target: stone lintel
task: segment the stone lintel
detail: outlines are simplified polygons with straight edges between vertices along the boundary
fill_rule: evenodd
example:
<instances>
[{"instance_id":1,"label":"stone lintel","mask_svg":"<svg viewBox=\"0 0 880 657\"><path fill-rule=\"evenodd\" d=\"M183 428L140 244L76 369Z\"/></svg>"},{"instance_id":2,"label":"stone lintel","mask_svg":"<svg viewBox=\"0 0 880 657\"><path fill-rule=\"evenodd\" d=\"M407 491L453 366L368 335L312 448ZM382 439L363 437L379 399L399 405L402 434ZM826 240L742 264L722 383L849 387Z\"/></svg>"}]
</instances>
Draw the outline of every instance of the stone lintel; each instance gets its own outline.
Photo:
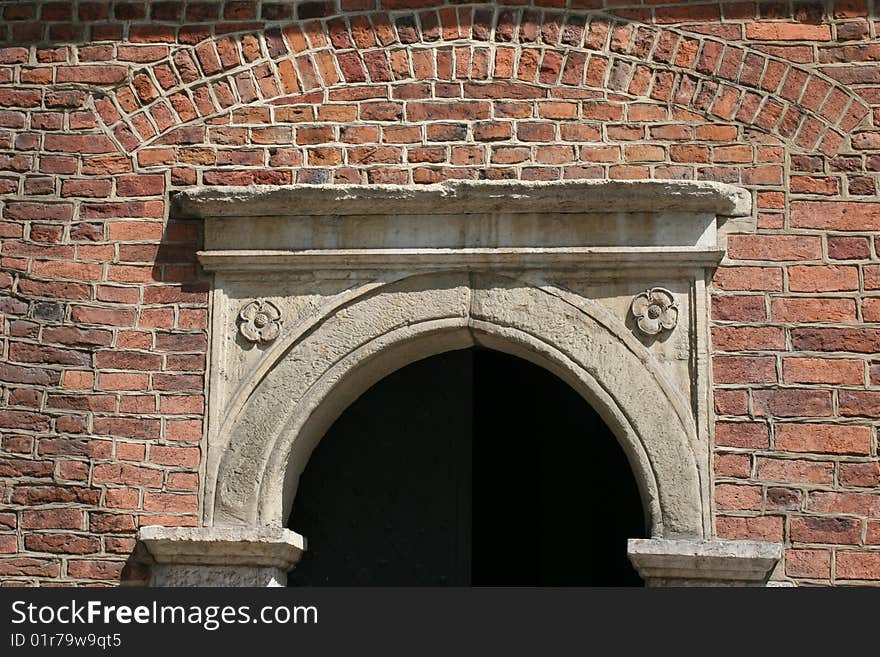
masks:
<instances>
[{"instance_id":1,"label":"stone lintel","mask_svg":"<svg viewBox=\"0 0 880 657\"><path fill-rule=\"evenodd\" d=\"M628 556L648 586L766 586L771 573L782 556L783 549L781 544L766 542L740 540L656 539L629 539L628 544Z\"/></svg>"},{"instance_id":2,"label":"stone lintel","mask_svg":"<svg viewBox=\"0 0 880 657\"><path fill-rule=\"evenodd\" d=\"M182 191L174 195L174 208L179 216L204 218L339 215L408 214L507 214L545 212L570 213L646 212L651 213L673 212L707 213L728 217L748 216L751 212L751 197L748 191L729 185L709 181L599 180L537 182L533 181L470 181L460 180L428 185L306 185L209 188Z\"/></svg>"}]
</instances>

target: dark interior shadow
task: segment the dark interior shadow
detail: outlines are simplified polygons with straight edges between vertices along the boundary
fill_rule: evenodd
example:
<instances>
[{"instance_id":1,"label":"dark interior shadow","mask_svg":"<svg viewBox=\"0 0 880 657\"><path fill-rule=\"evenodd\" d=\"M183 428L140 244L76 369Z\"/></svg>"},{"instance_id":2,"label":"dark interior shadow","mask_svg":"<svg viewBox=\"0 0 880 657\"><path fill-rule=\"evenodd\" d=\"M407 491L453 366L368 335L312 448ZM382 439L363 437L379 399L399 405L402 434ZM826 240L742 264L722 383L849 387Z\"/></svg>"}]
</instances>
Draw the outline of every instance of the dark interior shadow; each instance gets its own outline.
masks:
<instances>
[{"instance_id":1,"label":"dark interior shadow","mask_svg":"<svg viewBox=\"0 0 880 657\"><path fill-rule=\"evenodd\" d=\"M645 536L645 518L635 481L625 455L611 432L587 402L555 375L524 360L495 351L470 349L433 356L398 370L367 391L336 421L314 452L302 476L288 526L307 537L308 550L289 578L290 586L445 586L629 586L642 584L626 557L626 539Z\"/></svg>"}]
</instances>

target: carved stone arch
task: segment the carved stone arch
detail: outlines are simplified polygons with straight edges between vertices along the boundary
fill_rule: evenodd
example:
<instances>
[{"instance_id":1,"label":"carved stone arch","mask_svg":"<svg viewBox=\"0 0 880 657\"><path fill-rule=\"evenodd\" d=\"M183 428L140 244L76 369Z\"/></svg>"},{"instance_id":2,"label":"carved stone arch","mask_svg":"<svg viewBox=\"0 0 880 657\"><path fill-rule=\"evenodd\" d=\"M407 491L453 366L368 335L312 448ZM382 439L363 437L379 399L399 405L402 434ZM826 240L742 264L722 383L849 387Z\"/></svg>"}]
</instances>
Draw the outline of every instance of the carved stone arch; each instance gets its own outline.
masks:
<instances>
[{"instance_id":1,"label":"carved stone arch","mask_svg":"<svg viewBox=\"0 0 880 657\"><path fill-rule=\"evenodd\" d=\"M204 267L215 275L212 303L207 451L202 490L203 528L142 528L140 536L157 561L156 583L282 583L304 548L304 539L283 525L295 495L298 478L317 442L345 408L376 381L409 363L441 352L478 345L520 356L558 375L592 405L621 443L639 485L653 538L630 543L630 556L649 583L763 583L781 553L779 546L713 539L707 283L722 255L716 218L751 216L751 196L742 190L714 183L586 181L545 183L463 181L422 187L336 185L214 190L181 193L176 212L206 218L205 250L198 255Z\"/></svg>"},{"instance_id":2,"label":"carved stone arch","mask_svg":"<svg viewBox=\"0 0 880 657\"><path fill-rule=\"evenodd\" d=\"M589 301L576 307L549 291L493 276L472 276L464 272L415 276L371 293L327 317L286 353L254 390L236 422L229 428L229 442L218 468L213 523L282 526L290 511L298 477L317 443L340 413L358 396L386 375L413 361L447 350L479 344L520 356L555 372L586 398L615 432L630 460L649 516L652 536L702 538L708 527L708 503L697 460L708 456L699 448L692 416L645 348L631 337L621 321L609 322L600 309L591 313Z\"/></svg>"}]
</instances>

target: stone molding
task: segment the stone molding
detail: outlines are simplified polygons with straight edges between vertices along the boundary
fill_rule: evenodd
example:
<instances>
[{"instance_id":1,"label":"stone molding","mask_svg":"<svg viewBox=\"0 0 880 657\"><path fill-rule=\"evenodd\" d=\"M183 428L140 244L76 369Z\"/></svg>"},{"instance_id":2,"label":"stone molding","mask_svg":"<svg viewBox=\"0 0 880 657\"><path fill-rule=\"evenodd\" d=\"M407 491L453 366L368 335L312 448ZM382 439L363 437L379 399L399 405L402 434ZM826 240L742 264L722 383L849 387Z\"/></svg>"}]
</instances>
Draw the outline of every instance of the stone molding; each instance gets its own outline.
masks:
<instances>
[{"instance_id":1,"label":"stone molding","mask_svg":"<svg viewBox=\"0 0 880 657\"><path fill-rule=\"evenodd\" d=\"M451 180L439 184L421 185L317 185L224 187L183 190L174 195L174 208L180 216L207 218L261 217L327 215L366 215L392 212L399 214L421 214L531 213L548 211L572 213L645 212L667 212L707 213L727 217L741 217L751 214L751 196L748 191L731 185L707 181L622 180L512 181L485 181Z\"/></svg>"},{"instance_id":2,"label":"stone molding","mask_svg":"<svg viewBox=\"0 0 880 657\"><path fill-rule=\"evenodd\" d=\"M496 267L500 266L544 270L551 269L606 270L610 267L647 269L680 268L703 268L716 266L724 256L724 250L710 247L679 248L675 247L632 247L628 248L574 247L553 249L374 249L368 250L318 249L298 251L280 250L228 250L202 251L198 253L199 261L207 271L312 271L316 269L341 271L370 269L379 270L391 270L403 268L410 270L431 270L467 267Z\"/></svg>"},{"instance_id":3,"label":"stone molding","mask_svg":"<svg viewBox=\"0 0 880 657\"><path fill-rule=\"evenodd\" d=\"M783 554L782 544L744 540L675 540L655 539L629 539L628 544L628 556L648 586L767 586L769 577Z\"/></svg>"}]
</instances>

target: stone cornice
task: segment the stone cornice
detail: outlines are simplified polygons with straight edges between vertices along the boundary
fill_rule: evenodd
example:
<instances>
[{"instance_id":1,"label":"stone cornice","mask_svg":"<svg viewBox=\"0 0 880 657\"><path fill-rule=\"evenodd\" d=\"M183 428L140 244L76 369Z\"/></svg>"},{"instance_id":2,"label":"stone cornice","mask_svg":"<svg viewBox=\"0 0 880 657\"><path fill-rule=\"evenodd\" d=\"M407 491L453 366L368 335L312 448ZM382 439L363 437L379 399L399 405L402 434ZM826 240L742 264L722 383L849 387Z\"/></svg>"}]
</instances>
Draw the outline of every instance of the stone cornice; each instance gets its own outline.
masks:
<instances>
[{"instance_id":1,"label":"stone cornice","mask_svg":"<svg viewBox=\"0 0 880 657\"><path fill-rule=\"evenodd\" d=\"M177 216L203 218L326 216L390 214L511 214L544 212L594 214L623 213L693 213L737 217L751 214L751 194L747 191L730 185L706 181L669 181L647 180L631 181L597 180L544 182L502 181L467 181L462 180L422 186L362 185L309 185L206 188L177 192L173 198Z\"/></svg>"}]
</instances>

